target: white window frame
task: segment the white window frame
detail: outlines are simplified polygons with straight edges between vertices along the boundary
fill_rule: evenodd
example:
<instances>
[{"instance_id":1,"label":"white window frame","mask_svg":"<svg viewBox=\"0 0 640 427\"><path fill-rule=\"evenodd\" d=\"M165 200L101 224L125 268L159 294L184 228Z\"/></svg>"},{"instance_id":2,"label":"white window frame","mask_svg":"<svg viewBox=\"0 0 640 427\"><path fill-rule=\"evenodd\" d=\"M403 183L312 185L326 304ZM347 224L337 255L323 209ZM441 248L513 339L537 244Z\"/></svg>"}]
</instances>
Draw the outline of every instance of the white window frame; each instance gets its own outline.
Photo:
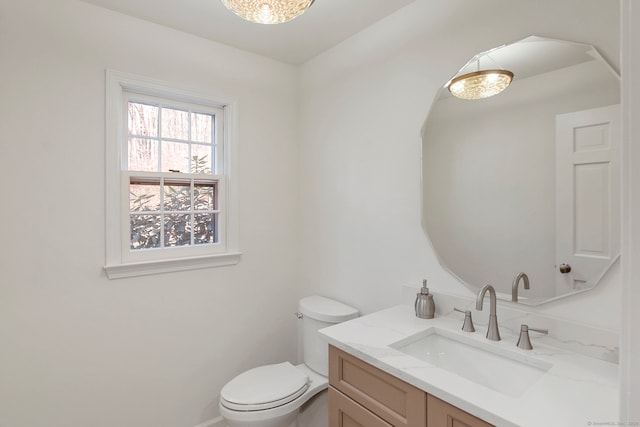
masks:
<instances>
[{"instance_id":1,"label":"white window frame","mask_svg":"<svg viewBox=\"0 0 640 427\"><path fill-rule=\"evenodd\" d=\"M241 254L238 249L237 161L235 154L236 117L237 105L236 101L178 88L166 82L107 69L106 74L106 263L104 268L109 279L238 264ZM125 98L127 92L222 109L224 113L223 131L219 163L222 168L220 182L219 204L221 211L219 227L221 244L197 247L151 250L146 254L133 254L129 247L129 176L139 174L123 170L127 150Z\"/></svg>"}]
</instances>

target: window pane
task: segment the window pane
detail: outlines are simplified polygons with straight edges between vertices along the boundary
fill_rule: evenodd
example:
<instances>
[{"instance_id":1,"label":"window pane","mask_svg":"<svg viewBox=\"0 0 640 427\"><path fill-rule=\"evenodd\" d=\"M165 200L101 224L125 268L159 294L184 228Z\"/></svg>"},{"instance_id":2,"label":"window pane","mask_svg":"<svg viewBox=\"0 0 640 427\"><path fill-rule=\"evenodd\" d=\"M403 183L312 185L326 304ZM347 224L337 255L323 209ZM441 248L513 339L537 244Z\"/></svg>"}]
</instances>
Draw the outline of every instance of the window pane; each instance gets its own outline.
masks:
<instances>
[{"instance_id":1,"label":"window pane","mask_svg":"<svg viewBox=\"0 0 640 427\"><path fill-rule=\"evenodd\" d=\"M215 187L213 183L196 183L194 186L194 210L203 210L210 211L216 209L215 204Z\"/></svg>"},{"instance_id":2,"label":"window pane","mask_svg":"<svg viewBox=\"0 0 640 427\"><path fill-rule=\"evenodd\" d=\"M162 143L162 172L179 171L183 173L189 173L189 148L188 144L168 142L164 141Z\"/></svg>"},{"instance_id":3,"label":"window pane","mask_svg":"<svg viewBox=\"0 0 640 427\"><path fill-rule=\"evenodd\" d=\"M139 103L130 102L128 105L128 123L129 135L157 137L158 125L158 107Z\"/></svg>"},{"instance_id":4,"label":"window pane","mask_svg":"<svg viewBox=\"0 0 640 427\"><path fill-rule=\"evenodd\" d=\"M191 123L192 121L192 133L191 137L192 141L212 143L213 137L213 116L208 114L193 113Z\"/></svg>"},{"instance_id":5,"label":"window pane","mask_svg":"<svg viewBox=\"0 0 640 427\"><path fill-rule=\"evenodd\" d=\"M184 140L188 140L189 136L189 113L190 112L167 108L162 108L162 115L161 138L167 138Z\"/></svg>"},{"instance_id":6,"label":"window pane","mask_svg":"<svg viewBox=\"0 0 640 427\"><path fill-rule=\"evenodd\" d=\"M194 214L194 242L196 245L201 244L212 244L217 242L216 218L218 214Z\"/></svg>"},{"instance_id":7,"label":"window pane","mask_svg":"<svg viewBox=\"0 0 640 427\"><path fill-rule=\"evenodd\" d=\"M160 215L148 215L132 214L130 217L130 247L132 250L152 248L156 248L160 247L160 225L161 219Z\"/></svg>"},{"instance_id":8,"label":"window pane","mask_svg":"<svg viewBox=\"0 0 640 427\"><path fill-rule=\"evenodd\" d=\"M191 211L190 183L165 181L164 192L164 211Z\"/></svg>"},{"instance_id":9,"label":"window pane","mask_svg":"<svg viewBox=\"0 0 640 427\"><path fill-rule=\"evenodd\" d=\"M191 243L191 233L190 214L172 214L165 217L165 239L164 243L165 247L181 246L190 245Z\"/></svg>"},{"instance_id":10,"label":"window pane","mask_svg":"<svg viewBox=\"0 0 640 427\"><path fill-rule=\"evenodd\" d=\"M160 183L137 182L132 180L130 184L130 211L158 211L160 208Z\"/></svg>"},{"instance_id":11,"label":"window pane","mask_svg":"<svg viewBox=\"0 0 640 427\"><path fill-rule=\"evenodd\" d=\"M128 146L128 170L133 171L158 171L158 142L156 141L146 139L130 138Z\"/></svg>"},{"instance_id":12,"label":"window pane","mask_svg":"<svg viewBox=\"0 0 640 427\"><path fill-rule=\"evenodd\" d=\"M211 163L212 146L209 146L194 144L191 151L191 169L192 173L212 173L212 161Z\"/></svg>"}]
</instances>

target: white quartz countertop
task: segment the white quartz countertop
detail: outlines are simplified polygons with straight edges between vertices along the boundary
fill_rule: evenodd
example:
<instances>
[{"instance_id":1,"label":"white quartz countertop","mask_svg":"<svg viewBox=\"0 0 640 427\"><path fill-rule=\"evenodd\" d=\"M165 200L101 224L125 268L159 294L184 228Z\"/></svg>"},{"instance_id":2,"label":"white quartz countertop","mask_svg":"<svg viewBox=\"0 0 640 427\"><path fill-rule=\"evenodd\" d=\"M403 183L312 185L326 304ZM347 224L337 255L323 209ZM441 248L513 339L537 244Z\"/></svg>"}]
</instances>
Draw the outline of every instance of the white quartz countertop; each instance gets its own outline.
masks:
<instances>
[{"instance_id":1,"label":"white quartz countertop","mask_svg":"<svg viewBox=\"0 0 640 427\"><path fill-rule=\"evenodd\" d=\"M446 316L437 316L433 319L420 319L415 316L413 306L400 305L323 329L319 332L333 345L471 414L497 426L548 427L573 427L601 425L616 425L618 417L618 365L565 350L547 346L536 341L537 333L530 333L534 349L527 351L516 348L517 337L501 331L502 340L497 342L485 340L486 325L476 325L476 333L461 332L462 320ZM515 359L525 360L550 367L542 376L517 397L505 394L436 366L427 361L408 355L395 348L399 342L417 334L428 334L431 328L445 330L450 334L457 334L468 342L472 340L484 347L495 346L497 351L512 355ZM496 372L487 372L493 376L506 376L513 375L509 368L499 369L488 367Z\"/></svg>"}]
</instances>

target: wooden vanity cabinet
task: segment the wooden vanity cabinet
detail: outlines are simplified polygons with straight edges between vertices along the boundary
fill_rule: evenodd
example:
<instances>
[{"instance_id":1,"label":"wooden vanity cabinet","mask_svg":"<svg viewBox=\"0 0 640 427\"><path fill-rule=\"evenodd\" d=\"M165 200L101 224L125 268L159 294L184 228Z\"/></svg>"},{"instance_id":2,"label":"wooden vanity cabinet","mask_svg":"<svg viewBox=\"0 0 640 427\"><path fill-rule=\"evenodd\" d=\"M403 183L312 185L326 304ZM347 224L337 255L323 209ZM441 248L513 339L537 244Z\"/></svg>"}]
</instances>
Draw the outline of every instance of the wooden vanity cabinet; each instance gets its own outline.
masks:
<instances>
[{"instance_id":1,"label":"wooden vanity cabinet","mask_svg":"<svg viewBox=\"0 0 640 427\"><path fill-rule=\"evenodd\" d=\"M434 426L445 427L493 427L493 426L480 419L469 414L456 407L433 396L427 394L427 426L430 427Z\"/></svg>"},{"instance_id":2,"label":"wooden vanity cabinet","mask_svg":"<svg viewBox=\"0 0 640 427\"><path fill-rule=\"evenodd\" d=\"M421 390L400 380L399 379L376 368L349 354L331 346L329 353L329 375L330 391L334 396L334 401L341 401L334 395L340 392L346 397L372 413L387 424L380 424L398 427L426 427L426 394ZM334 418L335 408L330 405L330 418ZM337 427L350 424L330 424L331 427Z\"/></svg>"},{"instance_id":3,"label":"wooden vanity cabinet","mask_svg":"<svg viewBox=\"0 0 640 427\"><path fill-rule=\"evenodd\" d=\"M337 348L330 346L329 353L329 427L491 427L491 425L441 400L429 395L423 391Z\"/></svg>"},{"instance_id":4,"label":"wooden vanity cabinet","mask_svg":"<svg viewBox=\"0 0 640 427\"><path fill-rule=\"evenodd\" d=\"M328 393L328 399L330 411L329 414L329 427L392 427L392 425L386 422L349 398L340 392L330 387Z\"/></svg>"}]
</instances>

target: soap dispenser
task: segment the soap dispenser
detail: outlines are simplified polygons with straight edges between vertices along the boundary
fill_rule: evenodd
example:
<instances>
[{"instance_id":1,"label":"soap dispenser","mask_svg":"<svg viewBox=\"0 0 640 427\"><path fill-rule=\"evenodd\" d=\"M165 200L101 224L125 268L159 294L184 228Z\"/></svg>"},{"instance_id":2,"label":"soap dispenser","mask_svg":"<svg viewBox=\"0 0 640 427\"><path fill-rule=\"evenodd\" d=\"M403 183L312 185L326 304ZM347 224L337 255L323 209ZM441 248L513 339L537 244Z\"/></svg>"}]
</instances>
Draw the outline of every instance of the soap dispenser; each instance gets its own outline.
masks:
<instances>
[{"instance_id":1,"label":"soap dispenser","mask_svg":"<svg viewBox=\"0 0 640 427\"><path fill-rule=\"evenodd\" d=\"M427 279L423 280L423 285L420 291L417 295L415 302L415 313L418 318L429 319L434 318L435 314L435 306L432 293L430 295L427 285Z\"/></svg>"}]
</instances>

